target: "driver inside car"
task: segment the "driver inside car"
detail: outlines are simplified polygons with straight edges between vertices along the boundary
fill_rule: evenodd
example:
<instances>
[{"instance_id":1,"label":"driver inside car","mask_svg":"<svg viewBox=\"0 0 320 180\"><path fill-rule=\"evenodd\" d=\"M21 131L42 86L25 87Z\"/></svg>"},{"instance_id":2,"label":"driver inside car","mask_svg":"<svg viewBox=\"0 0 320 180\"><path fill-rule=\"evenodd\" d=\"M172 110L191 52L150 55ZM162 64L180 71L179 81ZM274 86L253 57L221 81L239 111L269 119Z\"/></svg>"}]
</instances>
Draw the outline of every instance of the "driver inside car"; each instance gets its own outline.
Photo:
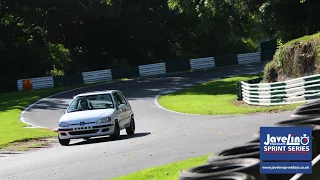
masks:
<instances>
[{"instance_id":1,"label":"driver inside car","mask_svg":"<svg viewBox=\"0 0 320 180\"><path fill-rule=\"evenodd\" d=\"M82 99L81 101L80 99L79 107L80 105L79 109L82 110L89 110L90 108L86 99Z\"/></svg>"}]
</instances>

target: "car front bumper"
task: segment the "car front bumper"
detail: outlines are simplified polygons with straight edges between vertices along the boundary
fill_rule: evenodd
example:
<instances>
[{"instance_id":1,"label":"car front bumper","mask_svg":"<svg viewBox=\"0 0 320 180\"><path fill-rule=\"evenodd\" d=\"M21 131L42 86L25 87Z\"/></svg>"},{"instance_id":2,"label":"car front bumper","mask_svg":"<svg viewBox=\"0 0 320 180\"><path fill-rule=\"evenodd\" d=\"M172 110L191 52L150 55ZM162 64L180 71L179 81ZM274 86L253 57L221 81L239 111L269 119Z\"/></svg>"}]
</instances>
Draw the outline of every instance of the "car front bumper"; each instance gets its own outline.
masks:
<instances>
[{"instance_id":1,"label":"car front bumper","mask_svg":"<svg viewBox=\"0 0 320 180\"><path fill-rule=\"evenodd\" d=\"M114 125L113 123L109 123L107 124L103 124L91 126L86 126L88 125L82 126L63 127L60 127L57 129L59 136L60 139L70 139L85 138L92 137L109 135L113 134L114 129Z\"/></svg>"}]
</instances>

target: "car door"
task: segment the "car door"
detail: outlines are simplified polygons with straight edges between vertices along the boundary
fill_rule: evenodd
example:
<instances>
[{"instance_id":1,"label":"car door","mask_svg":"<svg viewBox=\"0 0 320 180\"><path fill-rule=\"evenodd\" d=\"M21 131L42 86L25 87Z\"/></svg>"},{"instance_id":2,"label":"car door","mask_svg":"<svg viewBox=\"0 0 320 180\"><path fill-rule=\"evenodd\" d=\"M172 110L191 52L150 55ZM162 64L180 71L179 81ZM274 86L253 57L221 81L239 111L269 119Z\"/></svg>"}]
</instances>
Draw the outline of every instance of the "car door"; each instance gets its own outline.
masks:
<instances>
[{"instance_id":1,"label":"car door","mask_svg":"<svg viewBox=\"0 0 320 180\"><path fill-rule=\"evenodd\" d=\"M119 106L121 103L121 99L117 93L115 92L112 93L115 103L116 111L116 116L118 120L120 128L122 128L124 123L123 124L124 118L124 114L122 110L118 108L120 107Z\"/></svg>"},{"instance_id":2,"label":"car door","mask_svg":"<svg viewBox=\"0 0 320 180\"><path fill-rule=\"evenodd\" d=\"M125 105L125 110L124 115L125 123L123 124L127 125L125 124L130 124L131 119L132 109L129 103L121 92L119 91L118 93L121 98L122 101Z\"/></svg>"}]
</instances>

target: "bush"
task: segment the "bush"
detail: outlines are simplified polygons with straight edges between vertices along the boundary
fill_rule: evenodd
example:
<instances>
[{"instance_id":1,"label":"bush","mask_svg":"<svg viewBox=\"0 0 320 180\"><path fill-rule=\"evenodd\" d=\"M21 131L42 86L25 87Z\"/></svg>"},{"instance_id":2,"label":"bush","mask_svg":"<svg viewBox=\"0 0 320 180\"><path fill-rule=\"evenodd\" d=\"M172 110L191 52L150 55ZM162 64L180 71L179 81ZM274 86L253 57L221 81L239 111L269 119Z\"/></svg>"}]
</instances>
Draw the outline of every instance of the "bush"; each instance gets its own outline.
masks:
<instances>
[{"instance_id":1,"label":"bush","mask_svg":"<svg viewBox=\"0 0 320 180\"><path fill-rule=\"evenodd\" d=\"M50 42L48 43L49 57L50 58L48 58L52 65L52 67L50 71L46 73L49 75L56 76L61 76L65 74L65 71L70 71L71 67L71 60L70 56L71 56L69 49L68 49L62 44L54 44Z\"/></svg>"},{"instance_id":2,"label":"bush","mask_svg":"<svg viewBox=\"0 0 320 180\"><path fill-rule=\"evenodd\" d=\"M277 63L276 61L272 61L267 64L266 63L265 70L265 71L263 79L264 82L276 82L278 79L278 68Z\"/></svg>"},{"instance_id":3,"label":"bush","mask_svg":"<svg viewBox=\"0 0 320 180\"><path fill-rule=\"evenodd\" d=\"M286 80L320 73L320 63L319 59L320 55L320 33L309 36L305 36L291 41L279 46L279 48L275 54L273 60L266 65L264 72L264 82L273 82L282 81Z\"/></svg>"}]
</instances>

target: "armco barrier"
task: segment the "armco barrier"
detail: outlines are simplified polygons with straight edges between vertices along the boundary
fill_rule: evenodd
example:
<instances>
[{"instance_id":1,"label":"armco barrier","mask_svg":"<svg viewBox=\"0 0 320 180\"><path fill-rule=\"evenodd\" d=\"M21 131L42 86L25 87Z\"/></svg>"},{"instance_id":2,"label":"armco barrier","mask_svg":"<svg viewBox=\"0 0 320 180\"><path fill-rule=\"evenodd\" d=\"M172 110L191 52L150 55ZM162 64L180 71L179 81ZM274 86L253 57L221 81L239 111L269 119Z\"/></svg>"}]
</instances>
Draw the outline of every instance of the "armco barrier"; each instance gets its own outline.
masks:
<instances>
[{"instance_id":1,"label":"armco barrier","mask_svg":"<svg viewBox=\"0 0 320 180\"><path fill-rule=\"evenodd\" d=\"M54 83L53 76L49 76L47 77L42 77L36 78L32 78L32 87L35 91L36 89L49 88L54 87Z\"/></svg>"},{"instance_id":2,"label":"armco barrier","mask_svg":"<svg viewBox=\"0 0 320 180\"><path fill-rule=\"evenodd\" d=\"M108 80L125 78L140 77L144 77L158 75L164 75L168 73L177 72L181 72L185 71L192 70L208 69L216 67L230 66L240 64L244 64L260 62L261 58L258 57L262 55L259 51L254 53L240 54L236 55L236 54L214 57L209 57L186 60L176 60L159 63L152 64L142 65L136 67L124 68L115 68L104 70L100 70L87 72L83 72L79 74L63 76L49 77L50 79L43 84L36 83L34 87L37 89L51 87L60 85L77 84L90 83L103 81ZM18 80L17 83L18 89L19 91L23 90L22 80ZM53 77L53 83L51 80Z\"/></svg>"},{"instance_id":3,"label":"armco barrier","mask_svg":"<svg viewBox=\"0 0 320 180\"><path fill-rule=\"evenodd\" d=\"M246 82L241 82L242 100L248 104L255 105L261 105L265 106L276 105L290 104L294 103L307 102L311 100L315 100L320 98L320 74L312 75L281 82L270 83L266 83L250 84Z\"/></svg>"},{"instance_id":4,"label":"armco barrier","mask_svg":"<svg viewBox=\"0 0 320 180\"><path fill-rule=\"evenodd\" d=\"M90 83L102 81L108 80L112 80L112 74L110 69L106 69L108 70L102 70L87 72L83 72L82 74L84 83Z\"/></svg>"},{"instance_id":5,"label":"armco barrier","mask_svg":"<svg viewBox=\"0 0 320 180\"><path fill-rule=\"evenodd\" d=\"M243 83L239 82L237 84L237 93L238 91L237 96L238 97L237 100L239 101L243 99L242 92L242 84ZM260 78L249 79L251 80L243 81L244 82L245 82L249 84L256 84L261 82L262 78L263 77L258 77Z\"/></svg>"},{"instance_id":6,"label":"armco barrier","mask_svg":"<svg viewBox=\"0 0 320 180\"><path fill-rule=\"evenodd\" d=\"M164 63L157 63L153 64L143 65L139 66L139 73L141 77L157 75L161 75L166 74L166 64Z\"/></svg>"},{"instance_id":7,"label":"armco barrier","mask_svg":"<svg viewBox=\"0 0 320 180\"><path fill-rule=\"evenodd\" d=\"M238 62L238 64L245 64L259 62L261 61L261 54L260 52L256 52L254 53L238 54L237 56Z\"/></svg>"},{"instance_id":8,"label":"armco barrier","mask_svg":"<svg viewBox=\"0 0 320 180\"><path fill-rule=\"evenodd\" d=\"M18 88L19 91L26 90L28 90L35 89L33 90L40 89L54 87L54 83L53 76L49 76L47 77L43 77L27 79L23 79L17 80L17 84ZM24 85L25 82L28 82L28 88L26 89ZM29 87L30 85L30 89Z\"/></svg>"},{"instance_id":9,"label":"armco barrier","mask_svg":"<svg viewBox=\"0 0 320 180\"><path fill-rule=\"evenodd\" d=\"M22 91L23 89L23 85L22 81L24 80L20 79L16 81L18 82L17 83L18 91Z\"/></svg>"},{"instance_id":10,"label":"armco barrier","mask_svg":"<svg viewBox=\"0 0 320 180\"><path fill-rule=\"evenodd\" d=\"M215 64L214 57L207 57L205 58L200 58L194 59L190 59L190 62L191 70L208 69L216 67L215 66Z\"/></svg>"}]
</instances>

